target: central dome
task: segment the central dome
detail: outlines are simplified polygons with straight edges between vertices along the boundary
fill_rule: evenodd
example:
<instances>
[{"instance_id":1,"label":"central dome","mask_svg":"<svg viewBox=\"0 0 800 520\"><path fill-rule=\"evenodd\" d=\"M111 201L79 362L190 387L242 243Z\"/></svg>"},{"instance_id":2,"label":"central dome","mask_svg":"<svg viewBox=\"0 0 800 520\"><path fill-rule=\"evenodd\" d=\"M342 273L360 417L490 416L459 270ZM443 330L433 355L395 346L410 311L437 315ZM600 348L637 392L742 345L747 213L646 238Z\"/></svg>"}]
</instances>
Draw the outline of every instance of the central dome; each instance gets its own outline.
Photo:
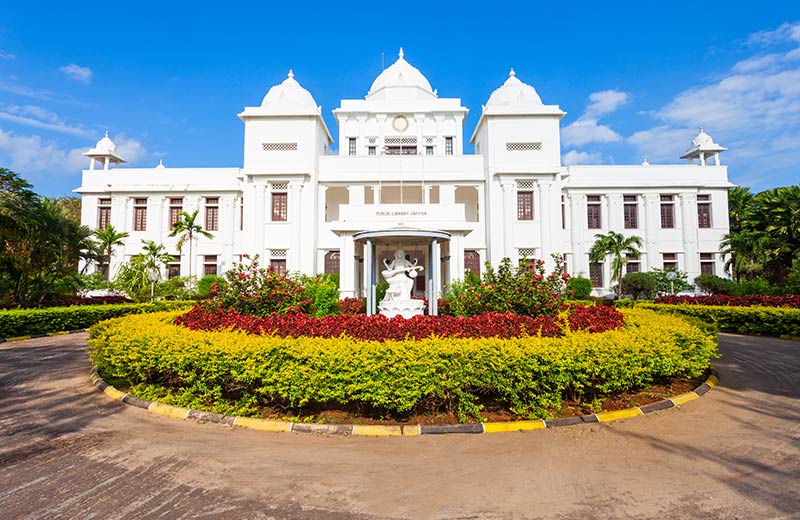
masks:
<instances>
[{"instance_id":1,"label":"central dome","mask_svg":"<svg viewBox=\"0 0 800 520\"><path fill-rule=\"evenodd\" d=\"M367 95L367 98L373 96L386 89L394 89L396 88L405 89L410 87L419 89L429 95L435 97L436 95L429 82L421 72L410 64L405 60L402 47L399 52L399 57L393 64L381 72L381 74L374 81Z\"/></svg>"}]
</instances>

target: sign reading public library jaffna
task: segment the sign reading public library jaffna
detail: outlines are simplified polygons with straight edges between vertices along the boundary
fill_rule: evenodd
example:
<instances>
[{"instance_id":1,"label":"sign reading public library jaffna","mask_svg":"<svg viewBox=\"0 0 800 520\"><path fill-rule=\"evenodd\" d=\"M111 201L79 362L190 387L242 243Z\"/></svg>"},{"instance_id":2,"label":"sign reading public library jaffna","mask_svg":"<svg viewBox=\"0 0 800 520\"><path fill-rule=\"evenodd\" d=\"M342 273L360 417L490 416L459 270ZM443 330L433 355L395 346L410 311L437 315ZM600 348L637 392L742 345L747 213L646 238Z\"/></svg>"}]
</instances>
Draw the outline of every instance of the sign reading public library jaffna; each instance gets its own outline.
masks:
<instances>
[{"instance_id":1,"label":"sign reading public library jaffna","mask_svg":"<svg viewBox=\"0 0 800 520\"><path fill-rule=\"evenodd\" d=\"M340 206L339 220L352 222L357 221L374 221L387 222L396 221L400 222L411 221L465 221L465 215L464 204L443 205L437 204L386 204L378 205L366 204L364 205L346 205Z\"/></svg>"}]
</instances>

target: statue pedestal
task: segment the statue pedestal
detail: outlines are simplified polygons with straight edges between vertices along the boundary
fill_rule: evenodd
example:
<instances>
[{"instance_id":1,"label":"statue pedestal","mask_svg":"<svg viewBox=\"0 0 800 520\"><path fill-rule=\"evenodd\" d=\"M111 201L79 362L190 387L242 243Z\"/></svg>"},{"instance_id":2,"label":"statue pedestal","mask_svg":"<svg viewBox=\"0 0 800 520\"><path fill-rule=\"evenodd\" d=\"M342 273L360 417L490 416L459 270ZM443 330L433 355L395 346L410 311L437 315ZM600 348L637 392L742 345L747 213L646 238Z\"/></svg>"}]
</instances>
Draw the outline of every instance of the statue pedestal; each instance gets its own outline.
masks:
<instances>
[{"instance_id":1,"label":"statue pedestal","mask_svg":"<svg viewBox=\"0 0 800 520\"><path fill-rule=\"evenodd\" d=\"M424 313L425 304L423 300L408 299L408 300L388 300L381 301L378 305L380 313L388 318L392 318L396 316L401 316L406 319L409 319L417 315L423 315Z\"/></svg>"}]
</instances>

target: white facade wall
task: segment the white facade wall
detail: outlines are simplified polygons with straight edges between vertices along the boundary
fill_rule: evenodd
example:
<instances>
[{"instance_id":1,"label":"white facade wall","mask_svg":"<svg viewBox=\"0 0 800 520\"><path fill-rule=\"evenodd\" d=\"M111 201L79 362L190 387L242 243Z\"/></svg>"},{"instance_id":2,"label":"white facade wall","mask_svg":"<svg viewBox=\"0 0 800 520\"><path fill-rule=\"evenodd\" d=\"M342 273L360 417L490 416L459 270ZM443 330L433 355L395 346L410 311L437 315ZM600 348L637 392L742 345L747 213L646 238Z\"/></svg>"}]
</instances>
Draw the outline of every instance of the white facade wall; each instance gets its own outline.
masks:
<instances>
[{"instance_id":1,"label":"white facade wall","mask_svg":"<svg viewBox=\"0 0 800 520\"><path fill-rule=\"evenodd\" d=\"M381 74L364 100L343 100L334 113L339 128L338 155L328 153L333 141L310 94L290 77L270 90L260 107L247 107L239 116L244 122L243 168L127 168L84 170L80 193L83 199L82 223L97 228L99 198L111 198L111 225L130 234L112 258L111 271L141 250L141 240L155 240L177 255L176 238L169 237L169 198L182 197L185 212L200 208L197 221L204 225L204 198L219 197L219 228L212 239L198 238L190 258L186 247L181 255L181 274L202 275L205 255L216 255L219 274L233 266L243 254L260 255L264 261L285 260L288 270L314 274L325 271L326 253L339 253L341 296L364 296L370 283L363 265L365 244L353 238L362 231L404 229L445 231L451 236L442 246L442 265L425 265L442 274L442 283L465 276L464 251L476 251L482 260L497 265L504 256L515 261L527 255L549 260L552 253L565 253L570 274L589 276L588 254L597 233L615 231L643 238L640 271L664 267L664 254L676 253L679 268L688 272L690 281L700 273L700 253L713 253L714 271L722 275L724 262L718 253L720 240L727 232L727 167L698 165L561 166L560 121L564 114L557 106L542 104L534 89L512 76L490 98L473 133L476 155L463 155L463 123L468 111L457 98L439 98L421 74L401 58ZM405 247L430 263L426 242L376 243L376 261L395 247ZM134 199L147 197L147 229L133 231ZM624 196L637 196L637 228L624 228ZM673 195L674 229L661 227L661 195ZM600 197L601 228L589 230L587 218L588 197ZM532 193L533 219L518 220L518 192ZM711 228L698 227L698 196L710 197ZM287 194L286 221L273 220L273 193ZM416 147L415 155L392 155L390 148L400 142ZM598 294L609 292L611 276L606 264ZM110 140L90 151L92 157L101 159ZM357 139L352 157L349 139Z\"/></svg>"}]
</instances>

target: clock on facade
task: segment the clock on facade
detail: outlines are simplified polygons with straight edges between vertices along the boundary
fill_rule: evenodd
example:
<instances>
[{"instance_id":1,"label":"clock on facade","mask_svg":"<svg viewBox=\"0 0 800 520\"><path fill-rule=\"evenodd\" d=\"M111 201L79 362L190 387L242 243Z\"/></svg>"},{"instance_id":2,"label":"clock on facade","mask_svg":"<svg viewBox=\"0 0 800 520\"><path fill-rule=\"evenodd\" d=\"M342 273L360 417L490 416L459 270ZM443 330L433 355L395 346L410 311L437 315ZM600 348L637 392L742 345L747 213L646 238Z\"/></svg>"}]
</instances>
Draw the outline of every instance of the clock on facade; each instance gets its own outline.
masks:
<instances>
[{"instance_id":1,"label":"clock on facade","mask_svg":"<svg viewBox=\"0 0 800 520\"><path fill-rule=\"evenodd\" d=\"M404 116L400 115L395 117L392 124L393 128L398 131L401 132L405 131L408 127L408 119Z\"/></svg>"}]
</instances>

